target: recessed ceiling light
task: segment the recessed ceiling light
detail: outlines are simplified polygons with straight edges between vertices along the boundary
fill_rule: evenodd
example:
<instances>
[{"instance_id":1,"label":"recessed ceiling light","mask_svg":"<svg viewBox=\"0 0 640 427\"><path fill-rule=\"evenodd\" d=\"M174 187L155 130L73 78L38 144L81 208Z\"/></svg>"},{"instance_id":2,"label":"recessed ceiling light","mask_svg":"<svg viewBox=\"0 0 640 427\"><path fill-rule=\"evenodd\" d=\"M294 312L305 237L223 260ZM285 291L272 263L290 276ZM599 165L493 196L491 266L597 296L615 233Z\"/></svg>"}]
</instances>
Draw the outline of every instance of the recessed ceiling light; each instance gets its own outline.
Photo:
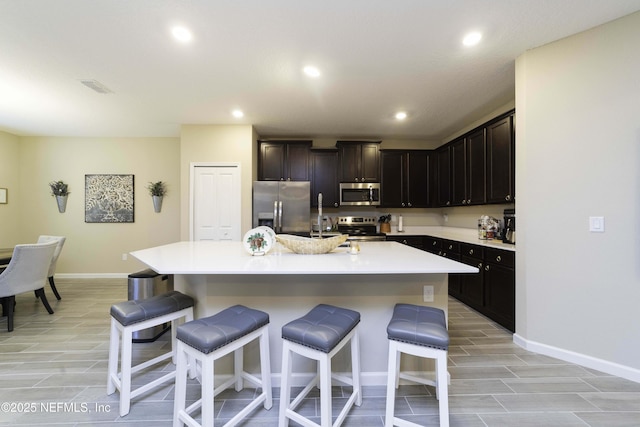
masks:
<instances>
[{"instance_id":1,"label":"recessed ceiling light","mask_svg":"<svg viewBox=\"0 0 640 427\"><path fill-rule=\"evenodd\" d=\"M182 42L189 42L192 38L192 34L189 29L179 26L177 26L172 29L172 33L175 39Z\"/></svg>"},{"instance_id":2,"label":"recessed ceiling light","mask_svg":"<svg viewBox=\"0 0 640 427\"><path fill-rule=\"evenodd\" d=\"M244 114L241 110L235 109L237 110L233 110L232 113L233 117L237 118L241 118L245 115Z\"/></svg>"},{"instance_id":3,"label":"recessed ceiling light","mask_svg":"<svg viewBox=\"0 0 640 427\"><path fill-rule=\"evenodd\" d=\"M313 66L305 66L303 70L306 75L310 77L316 78L320 76L320 72L319 69Z\"/></svg>"},{"instance_id":4,"label":"recessed ceiling light","mask_svg":"<svg viewBox=\"0 0 640 427\"><path fill-rule=\"evenodd\" d=\"M466 46L472 46L477 45L480 41L482 37L482 34L478 32L471 32L466 35L463 39L463 44Z\"/></svg>"},{"instance_id":5,"label":"recessed ceiling light","mask_svg":"<svg viewBox=\"0 0 640 427\"><path fill-rule=\"evenodd\" d=\"M407 118L407 114L408 113L400 111L402 112L398 112L395 114L395 118L398 120L403 120Z\"/></svg>"}]
</instances>

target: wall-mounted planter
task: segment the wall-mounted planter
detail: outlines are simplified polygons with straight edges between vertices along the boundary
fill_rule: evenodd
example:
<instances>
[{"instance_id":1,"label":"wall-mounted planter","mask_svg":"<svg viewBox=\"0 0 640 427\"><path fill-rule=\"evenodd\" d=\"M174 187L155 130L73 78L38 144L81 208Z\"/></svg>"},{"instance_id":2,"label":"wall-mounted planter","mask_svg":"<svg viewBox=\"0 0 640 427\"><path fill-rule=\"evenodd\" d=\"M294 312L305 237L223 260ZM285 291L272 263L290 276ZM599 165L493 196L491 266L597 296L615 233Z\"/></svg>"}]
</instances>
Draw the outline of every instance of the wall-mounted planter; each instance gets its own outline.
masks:
<instances>
[{"instance_id":1,"label":"wall-mounted planter","mask_svg":"<svg viewBox=\"0 0 640 427\"><path fill-rule=\"evenodd\" d=\"M56 196L57 206L58 204L58 209L60 213L64 213L66 210L66 208L68 196Z\"/></svg>"},{"instance_id":2,"label":"wall-mounted planter","mask_svg":"<svg viewBox=\"0 0 640 427\"><path fill-rule=\"evenodd\" d=\"M162 206L163 196L152 196L154 210L156 213L160 213L161 211Z\"/></svg>"}]
</instances>

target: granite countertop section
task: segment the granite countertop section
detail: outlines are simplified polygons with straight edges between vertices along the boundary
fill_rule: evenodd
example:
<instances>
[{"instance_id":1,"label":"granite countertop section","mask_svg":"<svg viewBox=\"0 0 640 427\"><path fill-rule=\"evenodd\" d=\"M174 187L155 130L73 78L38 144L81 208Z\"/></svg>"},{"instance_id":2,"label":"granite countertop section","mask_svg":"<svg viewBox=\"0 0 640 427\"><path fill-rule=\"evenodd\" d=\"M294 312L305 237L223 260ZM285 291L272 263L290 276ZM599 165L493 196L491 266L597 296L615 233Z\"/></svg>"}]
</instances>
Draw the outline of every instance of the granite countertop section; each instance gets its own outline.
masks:
<instances>
[{"instance_id":1,"label":"granite countertop section","mask_svg":"<svg viewBox=\"0 0 640 427\"><path fill-rule=\"evenodd\" d=\"M389 236L418 235L422 235L435 237L488 247L510 251L516 251L516 245L504 243L500 239L486 240L481 240L477 238L477 229L473 229L438 226L405 226L402 233L397 231L397 226L392 226L391 233L385 233Z\"/></svg>"},{"instance_id":2,"label":"granite countertop section","mask_svg":"<svg viewBox=\"0 0 640 427\"><path fill-rule=\"evenodd\" d=\"M461 273L476 273L477 268L410 247L397 242L360 242L360 252L356 255L352 255L347 252L348 248L338 247L329 253L320 255L303 255L295 254L279 244L264 256L253 256L246 252L241 242L223 241L185 241L132 252L130 254L160 274L223 274L246 275L256 274L339 275L420 274Z\"/></svg>"}]
</instances>

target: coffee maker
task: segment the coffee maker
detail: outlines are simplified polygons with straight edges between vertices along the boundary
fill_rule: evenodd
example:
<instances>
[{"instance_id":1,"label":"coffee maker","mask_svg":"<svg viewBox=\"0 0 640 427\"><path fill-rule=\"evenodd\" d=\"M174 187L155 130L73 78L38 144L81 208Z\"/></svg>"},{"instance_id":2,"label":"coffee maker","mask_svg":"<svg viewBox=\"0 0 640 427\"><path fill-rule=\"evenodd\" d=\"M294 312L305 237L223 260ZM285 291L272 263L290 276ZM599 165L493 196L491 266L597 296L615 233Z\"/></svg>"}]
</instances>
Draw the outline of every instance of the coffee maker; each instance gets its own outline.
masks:
<instances>
[{"instance_id":1,"label":"coffee maker","mask_svg":"<svg viewBox=\"0 0 640 427\"><path fill-rule=\"evenodd\" d=\"M515 224L516 220L514 207L508 209L504 209L504 222L503 239L502 239L504 243L512 244L516 244L516 228Z\"/></svg>"}]
</instances>

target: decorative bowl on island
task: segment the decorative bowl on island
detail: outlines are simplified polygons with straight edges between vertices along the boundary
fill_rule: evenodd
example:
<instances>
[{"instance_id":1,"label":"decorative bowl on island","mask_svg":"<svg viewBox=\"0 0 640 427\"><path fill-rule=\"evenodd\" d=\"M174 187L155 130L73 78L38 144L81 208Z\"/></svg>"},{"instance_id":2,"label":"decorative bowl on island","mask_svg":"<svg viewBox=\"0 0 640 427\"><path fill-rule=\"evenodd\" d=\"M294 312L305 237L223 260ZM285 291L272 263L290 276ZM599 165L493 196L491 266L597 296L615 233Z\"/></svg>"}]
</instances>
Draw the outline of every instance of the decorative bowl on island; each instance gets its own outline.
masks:
<instances>
[{"instance_id":1,"label":"decorative bowl on island","mask_svg":"<svg viewBox=\"0 0 640 427\"><path fill-rule=\"evenodd\" d=\"M310 238L292 235L282 234L276 234L276 240L285 247L297 254L324 254L330 252L345 242L349 236L345 234L326 238Z\"/></svg>"}]
</instances>

